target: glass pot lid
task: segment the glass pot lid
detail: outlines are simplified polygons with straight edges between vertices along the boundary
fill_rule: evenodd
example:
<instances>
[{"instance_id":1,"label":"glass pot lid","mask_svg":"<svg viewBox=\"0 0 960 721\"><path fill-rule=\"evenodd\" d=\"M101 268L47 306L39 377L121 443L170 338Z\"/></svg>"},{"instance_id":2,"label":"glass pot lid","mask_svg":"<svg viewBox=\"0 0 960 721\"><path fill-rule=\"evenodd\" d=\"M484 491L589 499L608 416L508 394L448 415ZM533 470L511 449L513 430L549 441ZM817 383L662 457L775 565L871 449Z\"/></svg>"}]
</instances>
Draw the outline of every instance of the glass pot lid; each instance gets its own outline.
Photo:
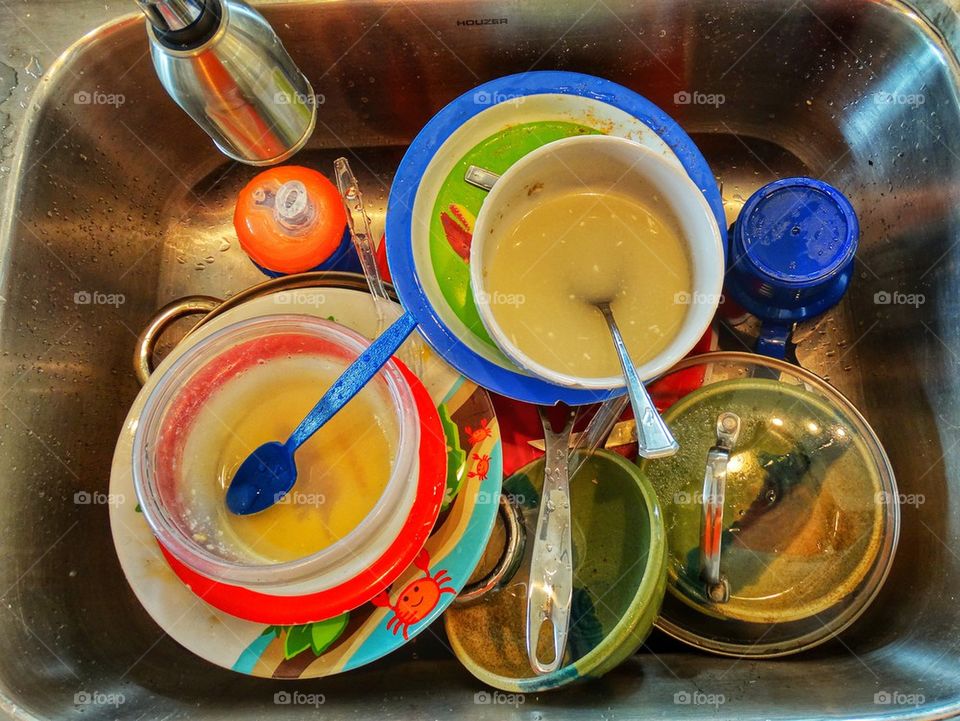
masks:
<instances>
[{"instance_id":1,"label":"glass pot lid","mask_svg":"<svg viewBox=\"0 0 960 721\"><path fill-rule=\"evenodd\" d=\"M765 657L789 654L822 643L846 628L870 604L888 573L897 541L899 522L896 482L885 453L869 425L847 399L815 375L785 362L745 353L713 353L685 360L650 389L681 448L674 457L644 461L642 467L656 489L663 509L669 547L668 592L658 625L669 634L698 647L727 655Z\"/></svg>"}]
</instances>

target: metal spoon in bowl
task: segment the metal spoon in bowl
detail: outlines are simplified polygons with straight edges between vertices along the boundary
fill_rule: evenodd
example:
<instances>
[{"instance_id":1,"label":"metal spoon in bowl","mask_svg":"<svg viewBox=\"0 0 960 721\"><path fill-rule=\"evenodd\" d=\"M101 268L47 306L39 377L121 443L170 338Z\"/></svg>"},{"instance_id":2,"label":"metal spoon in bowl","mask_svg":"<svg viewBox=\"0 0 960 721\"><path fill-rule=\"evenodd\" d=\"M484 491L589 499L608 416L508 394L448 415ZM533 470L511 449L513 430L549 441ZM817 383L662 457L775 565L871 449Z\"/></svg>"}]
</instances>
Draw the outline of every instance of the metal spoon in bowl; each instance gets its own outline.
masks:
<instances>
[{"instance_id":1,"label":"metal spoon in bowl","mask_svg":"<svg viewBox=\"0 0 960 721\"><path fill-rule=\"evenodd\" d=\"M627 381L629 396L636 418L639 455L646 458L669 456L676 452L679 446L654 406L645 387L638 377L611 312L609 302L594 303L600 309L608 323ZM572 457L580 459L576 468L572 469L570 476L574 476L588 456L608 435L624 407L617 398L606 401L595 416L596 423L591 422L587 433L578 437L578 444L587 450L586 454ZM471 164L465 174L464 179L470 185L489 191L499 178L499 174Z\"/></svg>"},{"instance_id":2,"label":"metal spoon in bowl","mask_svg":"<svg viewBox=\"0 0 960 721\"><path fill-rule=\"evenodd\" d=\"M594 306L603 314L609 328L624 374L630 400L633 410L637 427L638 455L644 458L654 458L670 456L677 452L679 445L673 436L657 410L645 386L638 375L613 315L609 301L593 301Z\"/></svg>"}]
</instances>

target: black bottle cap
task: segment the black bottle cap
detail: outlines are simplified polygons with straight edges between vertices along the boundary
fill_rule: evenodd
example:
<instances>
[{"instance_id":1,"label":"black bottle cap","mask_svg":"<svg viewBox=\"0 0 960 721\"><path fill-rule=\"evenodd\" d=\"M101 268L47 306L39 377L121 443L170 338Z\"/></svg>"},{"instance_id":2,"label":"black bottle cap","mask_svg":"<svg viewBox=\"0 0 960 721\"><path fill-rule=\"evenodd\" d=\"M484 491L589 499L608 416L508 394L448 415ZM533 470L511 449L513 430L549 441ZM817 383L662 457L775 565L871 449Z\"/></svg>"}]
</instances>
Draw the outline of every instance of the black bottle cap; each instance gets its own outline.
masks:
<instances>
[{"instance_id":1,"label":"black bottle cap","mask_svg":"<svg viewBox=\"0 0 960 721\"><path fill-rule=\"evenodd\" d=\"M223 8L221 0L204 0L202 9L196 20L188 26L177 30L172 30L153 25L155 35L160 44L172 50L185 51L199 47L208 41L218 31L223 15Z\"/></svg>"}]
</instances>

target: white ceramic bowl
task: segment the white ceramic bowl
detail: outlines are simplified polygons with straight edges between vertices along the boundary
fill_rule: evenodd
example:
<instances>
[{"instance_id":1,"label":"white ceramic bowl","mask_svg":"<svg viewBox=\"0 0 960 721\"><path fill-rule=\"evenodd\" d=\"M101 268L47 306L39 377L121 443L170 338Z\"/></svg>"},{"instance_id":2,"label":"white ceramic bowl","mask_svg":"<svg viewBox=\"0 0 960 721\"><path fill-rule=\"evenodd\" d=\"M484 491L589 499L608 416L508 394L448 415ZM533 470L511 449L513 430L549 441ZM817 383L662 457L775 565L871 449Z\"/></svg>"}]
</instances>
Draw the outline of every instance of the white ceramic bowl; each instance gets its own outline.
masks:
<instances>
[{"instance_id":1,"label":"white ceramic bowl","mask_svg":"<svg viewBox=\"0 0 960 721\"><path fill-rule=\"evenodd\" d=\"M637 368L640 378L646 382L661 375L692 350L712 322L721 294L725 265L722 239L714 216L705 198L680 164L636 142L618 137L593 135L567 138L547 144L528 154L508 169L495 184L478 215L470 256L471 286L480 317L490 335L505 354L522 368L548 381L572 388L607 389L624 387L623 376L592 378L572 376L534 361L508 339L491 311L484 273L496 249L497 225L519 217L536 203L562 192L587 186L638 197L654 189L678 221L691 264L692 288L675 302L689 303L689 309L677 333L663 351ZM534 185L542 185L542 190L534 194L527 193Z\"/></svg>"},{"instance_id":2,"label":"white ceramic bowl","mask_svg":"<svg viewBox=\"0 0 960 721\"><path fill-rule=\"evenodd\" d=\"M440 286L450 283L449 279L438 275L431 258L430 226L438 196L451 171L460 163L467 151L503 131L520 124L538 122L557 122L578 124L608 135L627 138L644 145L663 157L680 162L673 150L658 134L642 121L606 101L591 97L558 93L541 93L520 98L515 102L495 103L459 126L435 151L418 185L412 212L413 221L409 232L417 278L441 322L471 351L502 368L516 370L515 366L466 323L453 308Z\"/></svg>"}]
</instances>

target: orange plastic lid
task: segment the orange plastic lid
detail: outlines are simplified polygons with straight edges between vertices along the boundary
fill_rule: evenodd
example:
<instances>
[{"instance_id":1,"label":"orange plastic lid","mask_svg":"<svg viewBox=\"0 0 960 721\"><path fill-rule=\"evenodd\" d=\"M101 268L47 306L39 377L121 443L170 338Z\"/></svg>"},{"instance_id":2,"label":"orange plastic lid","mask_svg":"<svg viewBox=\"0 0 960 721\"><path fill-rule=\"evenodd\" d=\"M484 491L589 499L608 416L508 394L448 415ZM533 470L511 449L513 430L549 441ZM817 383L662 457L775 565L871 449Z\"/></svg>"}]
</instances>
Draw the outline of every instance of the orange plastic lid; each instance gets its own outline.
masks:
<instances>
[{"instance_id":1,"label":"orange plastic lid","mask_svg":"<svg viewBox=\"0 0 960 721\"><path fill-rule=\"evenodd\" d=\"M330 258L340 245L346 224L346 214L337 188L322 173L300 166L279 166L257 175L239 194L234 217L234 224L242 248L259 265L271 271L282 273L295 273L310 270Z\"/></svg>"}]
</instances>

